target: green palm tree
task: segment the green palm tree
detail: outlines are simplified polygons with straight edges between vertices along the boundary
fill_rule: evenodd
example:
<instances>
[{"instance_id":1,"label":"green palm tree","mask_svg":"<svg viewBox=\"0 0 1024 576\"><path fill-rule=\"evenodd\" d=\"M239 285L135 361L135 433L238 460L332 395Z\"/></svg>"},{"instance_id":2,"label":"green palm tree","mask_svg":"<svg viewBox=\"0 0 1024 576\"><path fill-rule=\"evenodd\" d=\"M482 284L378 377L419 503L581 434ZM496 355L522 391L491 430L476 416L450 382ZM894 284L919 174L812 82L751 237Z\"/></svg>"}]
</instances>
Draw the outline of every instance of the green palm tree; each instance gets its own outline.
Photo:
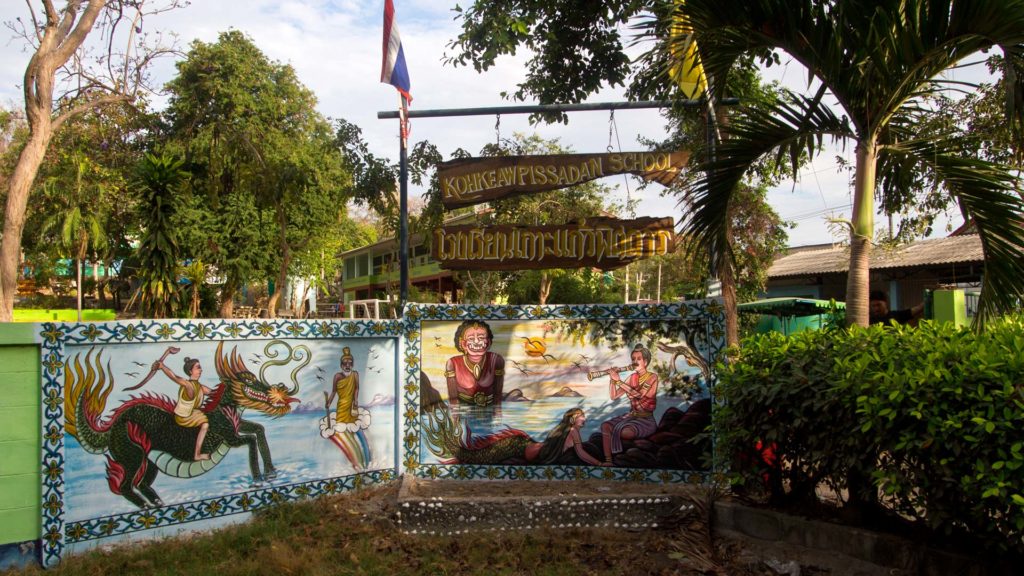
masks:
<instances>
[{"instance_id":1,"label":"green palm tree","mask_svg":"<svg viewBox=\"0 0 1024 576\"><path fill-rule=\"evenodd\" d=\"M1020 181L1007 166L956 155L957 147L951 135L919 137L913 127L929 114L926 98L952 85L941 75L966 59L997 47L1004 52L1002 81L1008 94L1006 112L1018 149L1024 138L1024 0L691 0L676 4L672 17L689 19L694 35L676 40L676 47L662 46L661 55L673 65L673 54L686 54L677 43L696 41L713 93L741 58L750 56L766 58L783 53L805 67L812 93L803 96L786 90L779 101L745 108L731 119L715 155L700 167L704 175L691 184L686 193L693 209L684 220L685 229L708 248L725 247L728 208L738 183L759 158L771 154L794 163L803 155L814 157L826 139L854 143L856 152L853 218L849 223L851 252L847 289L847 317L850 324L867 325L869 268L876 200L901 198L922 173L953 195L965 216L976 224L986 256L980 320L1016 305L1024 294L1024 230ZM665 30L665 19L648 25L653 35Z\"/></svg>"},{"instance_id":2,"label":"green palm tree","mask_svg":"<svg viewBox=\"0 0 1024 576\"><path fill-rule=\"evenodd\" d=\"M59 229L58 244L76 261L77 293L77 319L81 323L83 286L82 281L82 266L90 248L96 252L107 247L104 215L95 207L102 204L101 200L105 190L102 184L90 183L89 173L93 165L87 158L76 155L71 158L74 171L73 182L59 195L53 189L60 185L57 179L48 180L45 185L51 189L47 195L59 199L58 209L45 220L42 226L43 235Z\"/></svg>"}]
</instances>

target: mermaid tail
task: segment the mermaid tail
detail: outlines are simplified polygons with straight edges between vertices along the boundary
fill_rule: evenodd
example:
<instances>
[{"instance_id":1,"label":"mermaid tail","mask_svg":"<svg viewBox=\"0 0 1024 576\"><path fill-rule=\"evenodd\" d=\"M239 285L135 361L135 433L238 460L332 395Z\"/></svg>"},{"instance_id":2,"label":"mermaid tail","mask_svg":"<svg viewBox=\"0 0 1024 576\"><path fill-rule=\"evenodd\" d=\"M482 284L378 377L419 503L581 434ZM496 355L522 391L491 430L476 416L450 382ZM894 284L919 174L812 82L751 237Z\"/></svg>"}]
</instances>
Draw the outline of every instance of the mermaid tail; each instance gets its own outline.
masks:
<instances>
[{"instance_id":1,"label":"mermaid tail","mask_svg":"<svg viewBox=\"0 0 1024 576\"><path fill-rule=\"evenodd\" d=\"M445 403L438 403L431 409L424 411L422 432L427 440L426 444L429 450L446 464L497 464L512 460L524 460L526 448L532 441L528 434L520 430L509 428L486 436L474 437L468 427L462 428L459 416L451 417Z\"/></svg>"},{"instance_id":2,"label":"mermaid tail","mask_svg":"<svg viewBox=\"0 0 1024 576\"><path fill-rule=\"evenodd\" d=\"M364 431L370 425L370 415L366 409L358 408L359 414L355 422L337 422L334 412L320 421L321 436L330 441L339 448L356 470L360 471L368 468L372 458L371 450L365 436Z\"/></svg>"}]
</instances>

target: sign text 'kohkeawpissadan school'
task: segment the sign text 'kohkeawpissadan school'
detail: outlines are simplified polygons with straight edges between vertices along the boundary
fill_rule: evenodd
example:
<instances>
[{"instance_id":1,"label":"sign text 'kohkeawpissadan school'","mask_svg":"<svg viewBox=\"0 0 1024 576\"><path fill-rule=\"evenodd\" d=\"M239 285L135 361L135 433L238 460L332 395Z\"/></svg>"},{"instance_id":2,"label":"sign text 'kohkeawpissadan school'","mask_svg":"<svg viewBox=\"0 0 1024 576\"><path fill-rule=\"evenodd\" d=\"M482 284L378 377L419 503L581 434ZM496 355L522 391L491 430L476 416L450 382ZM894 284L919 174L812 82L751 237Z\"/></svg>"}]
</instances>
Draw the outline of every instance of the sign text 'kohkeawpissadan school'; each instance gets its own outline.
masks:
<instances>
[{"instance_id":1,"label":"sign text 'kohkeawpissadan school'","mask_svg":"<svg viewBox=\"0 0 1024 576\"><path fill-rule=\"evenodd\" d=\"M689 151L672 152L629 152L590 154L569 154L534 156L513 156L486 158L469 158L440 163L438 169L443 205L448 210L517 195L565 188L608 176L630 173L667 185L671 184L689 159Z\"/></svg>"}]
</instances>

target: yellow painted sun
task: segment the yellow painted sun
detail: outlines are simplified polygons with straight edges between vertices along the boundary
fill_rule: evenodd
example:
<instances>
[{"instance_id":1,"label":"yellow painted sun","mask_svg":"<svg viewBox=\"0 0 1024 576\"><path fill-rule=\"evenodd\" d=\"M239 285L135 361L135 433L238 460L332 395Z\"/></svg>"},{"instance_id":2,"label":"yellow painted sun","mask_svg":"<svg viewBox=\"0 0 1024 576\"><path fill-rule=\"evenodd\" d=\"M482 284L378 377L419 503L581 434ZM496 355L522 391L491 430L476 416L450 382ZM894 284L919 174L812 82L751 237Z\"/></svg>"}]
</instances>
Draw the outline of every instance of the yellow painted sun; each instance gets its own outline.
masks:
<instances>
[{"instance_id":1,"label":"yellow painted sun","mask_svg":"<svg viewBox=\"0 0 1024 576\"><path fill-rule=\"evenodd\" d=\"M527 356L532 357L541 357L545 355L547 351L546 343L542 340L537 338L520 337L524 340L524 350Z\"/></svg>"}]
</instances>

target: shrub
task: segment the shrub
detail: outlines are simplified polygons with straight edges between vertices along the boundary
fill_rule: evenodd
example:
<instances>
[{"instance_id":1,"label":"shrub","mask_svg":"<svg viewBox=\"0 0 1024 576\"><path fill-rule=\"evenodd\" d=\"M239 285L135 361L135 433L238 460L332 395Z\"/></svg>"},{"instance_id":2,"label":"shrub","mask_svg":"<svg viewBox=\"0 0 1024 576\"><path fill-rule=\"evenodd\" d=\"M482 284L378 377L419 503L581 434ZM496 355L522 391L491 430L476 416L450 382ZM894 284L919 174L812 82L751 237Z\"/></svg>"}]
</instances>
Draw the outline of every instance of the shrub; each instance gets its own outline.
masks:
<instances>
[{"instance_id":1,"label":"shrub","mask_svg":"<svg viewBox=\"0 0 1024 576\"><path fill-rule=\"evenodd\" d=\"M729 459L736 482L761 481L766 472L773 481L772 494L776 501L808 498L819 483L838 489L849 487L850 476L873 480L859 496L944 533L967 531L996 546L1024 550L1024 360L1024 322L1020 317L1005 320L980 333L926 322L916 329L893 326L799 333L788 338L774 333L748 339L729 366L721 367L716 393L722 405L714 418L720 454ZM772 467L751 449L759 442L773 447L779 461Z\"/></svg>"}]
</instances>

